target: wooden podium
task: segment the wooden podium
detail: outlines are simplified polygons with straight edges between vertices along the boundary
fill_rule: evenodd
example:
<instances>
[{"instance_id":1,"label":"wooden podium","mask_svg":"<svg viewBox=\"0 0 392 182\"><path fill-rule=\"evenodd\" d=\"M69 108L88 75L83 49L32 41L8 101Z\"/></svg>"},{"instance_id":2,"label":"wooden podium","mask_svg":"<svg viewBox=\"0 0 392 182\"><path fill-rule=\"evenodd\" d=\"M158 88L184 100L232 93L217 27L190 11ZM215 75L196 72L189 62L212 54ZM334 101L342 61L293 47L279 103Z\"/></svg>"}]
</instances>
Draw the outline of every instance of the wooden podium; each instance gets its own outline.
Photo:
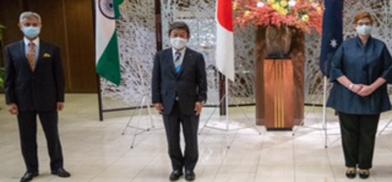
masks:
<instances>
[{"instance_id":1,"label":"wooden podium","mask_svg":"<svg viewBox=\"0 0 392 182\"><path fill-rule=\"evenodd\" d=\"M293 63L291 59L265 59L263 64L264 90L264 123L265 127L269 130L291 130L295 123L295 93L294 70Z\"/></svg>"},{"instance_id":2,"label":"wooden podium","mask_svg":"<svg viewBox=\"0 0 392 182\"><path fill-rule=\"evenodd\" d=\"M257 125L264 125L269 130L292 130L293 126L301 123L304 118L304 71L305 59L304 55L305 49L304 36L303 32L295 31L292 37L291 48L288 56L291 59L275 59L267 58L267 47L271 48L271 44L267 44L266 37L266 29L262 27L258 27L256 34L256 49L257 53L256 62L256 120Z\"/></svg>"}]
</instances>

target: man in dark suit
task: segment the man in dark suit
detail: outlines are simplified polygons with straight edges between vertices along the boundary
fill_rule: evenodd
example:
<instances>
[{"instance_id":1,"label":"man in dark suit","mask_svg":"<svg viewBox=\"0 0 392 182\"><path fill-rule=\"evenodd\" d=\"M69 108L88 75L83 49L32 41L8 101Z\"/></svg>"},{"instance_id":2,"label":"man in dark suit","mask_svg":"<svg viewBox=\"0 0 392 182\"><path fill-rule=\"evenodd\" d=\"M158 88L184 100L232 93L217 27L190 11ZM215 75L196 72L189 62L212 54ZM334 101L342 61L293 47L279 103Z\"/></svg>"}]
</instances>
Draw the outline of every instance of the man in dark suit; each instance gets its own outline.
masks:
<instances>
[{"instance_id":1,"label":"man in dark suit","mask_svg":"<svg viewBox=\"0 0 392 182\"><path fill-rule=\"evenodd\" d=\"M39 116L47 141L49 155L51 160L50 165L52 174L62 177L69 177L70 175L63 167L63 161L62 150L58 130L58 111L62 110L64 106L64 75L59 48L47 43L40 41L39 36L41 25L41 18L37 13L31 12L25 12L20 15L19 25L24 35L24 39L6 46L4 52L6 67L6 75L5 88L6 102L9 107L10 114L17 115L23 157L27 168L27 171L21 179L21 182L30 181L39 174L36 137L37 123L37 115Z\"/></svg>"},{"instance_id":2,"label":"man in dark suit","mask_svg":"<svg viewBox=\"0 0 392 182\"><path fill-rule=\"evenodd\" d=\"M166 49L156 54L154 61L152 80L152 101L157 111L161 113L163 117L168 143L168 148L173 170L170 176L171 181L178 180L183 174L183 167L185 167L185 179L192 182L195 178L194 169L198 159L198 149L197 134L199 122L199 117L207 97L207 84L206 77L205 62L202 54L190 49L186 45L190 37L189 27L183 22L175 22L170 26L169 35L172 48ZM180 128L181 124L183 131L186 145L184 154L182 153L180 145Z\"/></svg>"}]
</instances>

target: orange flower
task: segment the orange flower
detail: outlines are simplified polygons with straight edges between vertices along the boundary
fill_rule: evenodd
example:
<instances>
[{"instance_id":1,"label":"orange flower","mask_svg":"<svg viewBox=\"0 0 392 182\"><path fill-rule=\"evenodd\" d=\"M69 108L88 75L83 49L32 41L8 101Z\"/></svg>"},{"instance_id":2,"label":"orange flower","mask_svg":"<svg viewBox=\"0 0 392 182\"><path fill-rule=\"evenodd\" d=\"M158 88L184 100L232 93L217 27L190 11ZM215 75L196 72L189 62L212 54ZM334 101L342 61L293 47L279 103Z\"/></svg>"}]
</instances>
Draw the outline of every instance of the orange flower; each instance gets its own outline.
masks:
<instances>
[{"instance_id":1,"label":"orange flower","mask_svg":"<svg viewBox=\"0 0 392 182\"><path fill-rule=\"evenodd\" d=\"M322 21L323 9L320 3L316 1L310 0L267 0L267 3L263 3L263 6L260 5L261 0L237 0L235 6L236 6L235 17L236 15L235 22L241 26L241 27L251 25L263 27L272 26L288 26L299 30L306 33L310 33L314 31L321 33L322 25Z\"/></svg>"}]
</instances>

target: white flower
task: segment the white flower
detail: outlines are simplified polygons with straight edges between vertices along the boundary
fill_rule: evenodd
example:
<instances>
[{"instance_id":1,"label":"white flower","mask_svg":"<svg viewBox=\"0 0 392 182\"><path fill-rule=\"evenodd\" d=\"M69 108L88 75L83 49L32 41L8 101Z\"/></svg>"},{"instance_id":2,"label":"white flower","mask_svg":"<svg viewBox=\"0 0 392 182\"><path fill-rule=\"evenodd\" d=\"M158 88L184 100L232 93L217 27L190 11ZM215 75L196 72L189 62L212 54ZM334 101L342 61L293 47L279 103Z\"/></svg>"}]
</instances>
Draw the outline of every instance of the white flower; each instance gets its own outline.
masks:
<instances>
[{"instance_id":1,"label":"white flower","mask_svg":"<svg viewBox=\"0 0 392 182\"><path fill-rule=\"evenodd\" d=\"M291 0L288 2L289 6L290 7L294 7L296 4L296 0Z\"/></svg>"},{"instance_id":2,"label":"white flower","mask_svg":"<svg viewBox=\"0 0 392 182\"><path fill-rule=\"evenodd\" d=\"M265 6L266 5L262 2L258 2L257 5L258 8L261 8Z\"/></svg>"}]
</instances>

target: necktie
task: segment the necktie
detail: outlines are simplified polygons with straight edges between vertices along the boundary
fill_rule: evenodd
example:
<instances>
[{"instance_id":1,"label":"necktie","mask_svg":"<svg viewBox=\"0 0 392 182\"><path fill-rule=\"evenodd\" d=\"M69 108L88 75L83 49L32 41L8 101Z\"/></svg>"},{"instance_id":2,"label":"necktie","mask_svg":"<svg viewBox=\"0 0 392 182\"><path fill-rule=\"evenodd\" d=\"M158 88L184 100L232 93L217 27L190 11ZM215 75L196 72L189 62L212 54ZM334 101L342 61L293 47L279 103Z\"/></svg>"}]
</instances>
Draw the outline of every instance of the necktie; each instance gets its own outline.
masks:
<instances>
[{"instance_id":1,"label":"necktie","mask_svg":"<svg viewBox=\"0 0 392 182\"><path fill-rule=\"evenodd\" d=\"M177 51L176 53L175 51L175 60L174 65L175 63L175 69L177 74L181 72L181 59L180 61L181 56L181 52Z\"/></svg>"},{"instance_id":2,"label":"necktie","mask_svg":"<svg viewBox=\"0 0 392 182\"><path fill-rule=\"evenodd\" d=\"M31 41L28 45L29 49L28 50L27 57L30 67L32 71L35 71L36 65L36 45L32 42Z\"/></svg>"}]
</instances>

